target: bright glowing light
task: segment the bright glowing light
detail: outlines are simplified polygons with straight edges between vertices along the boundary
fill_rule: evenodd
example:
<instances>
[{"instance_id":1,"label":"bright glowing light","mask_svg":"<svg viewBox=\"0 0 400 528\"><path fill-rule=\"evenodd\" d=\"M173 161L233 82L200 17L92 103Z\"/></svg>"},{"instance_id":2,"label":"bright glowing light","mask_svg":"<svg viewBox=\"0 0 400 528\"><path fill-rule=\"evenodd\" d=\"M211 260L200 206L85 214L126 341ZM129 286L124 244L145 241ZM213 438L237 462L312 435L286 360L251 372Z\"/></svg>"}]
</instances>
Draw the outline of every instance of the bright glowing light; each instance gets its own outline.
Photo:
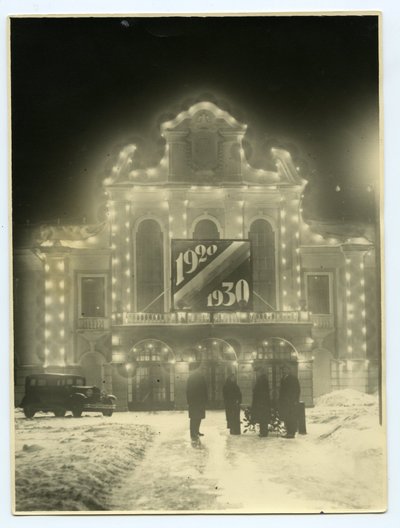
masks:
<instances>
[{"instance_id":1,"label":"bright glowing light","mask_svg":"<svg viewBox=\"0 0 400 528\"><path fill-rule=\"evenodd\" d=\"M46 272L49 272L50 271L50 267L49 264L45 264L44 268Z\"/></svg>"},{"instance_id":2,"label":"bright glowing light","mask_svg":"<svg viewBox=\"0 0 400 528\"><path fill-rule=\"evenodd\" d=\"M130 253L126 253L125 257L128 262L130 259Z\"/></svg>"},{"instance_id":3,"label":"bright glowing light","mask_svg":"<svg viewBox=\"0 0 400 528\"><path fill-rule=\"evenodd\" d=\"M45 305L48 306L52 304L52 300L51 297L47 296L45 298Z\"/></svg>"},{"instance_id":4,"label":"bright glowing light","mask_svg":"<svg viewBox=\"0 0 400 528\"><path fill-rule=\"evenodd\" d=\"M282 258L282 264L286 264L287 261L286 258Z\"/></svg>"},{"instance_id":5,"label":"bright glowing light","mask_svg":"<svg viewBox=\"0 0 400 528\"><path fill-rule=\"evenodd\" d=\"M282 226L281 229L282 234L286 233L286 229L285 226Z\"/></svg>"},{"instance_id":6,"label":"bright glowing light","mask_svg":"<svg viewBox=\"0 0 400 528\"><path fill-rule=\"evenodd\" d=\"M367 346L366 343L363 343L362 346L363 351L366 351L367 350Z\"/></svg>"},{"instance_id":7,"label":"bright glowing light","mask_svg":"<svg viewBox=\"0 0 400 528\"><path fill-rule=\"evenodd\" d=\"M50 350L46 347L44 350L45 356L48 356L50 354Z\"/></svg>"},{"instance_id":8,"label":"bright glowing light","mask_svg":"<svg viewBox=\"0 0 400 528\"><path fill-rule=\"evenodd\" d=\"M351 329L347 329L347 334L348 336L352 336L352 330Z\"/></svg>"},{"instance_id":9,"label":"bright glowing light","mask_svg":"<svg viewBox=\"0 0 400 528\"><path fill-rule=\"evenodd\" d=\"M172 238L173 236L173 232L171 231L169 231L169 237Z\"/></svg>"},{"instance_id":10,"label":"bright glowing light","mask_svg":"<svg viewBox=\"0 0 400 528\"><path fill-rule=\"evenodd\" d=\"M298 278L297 276L296 281L299 285L301 281L300 277L299 276Z\"/></svg>"},{"instance_id":11,"label":"bright glowing light","mask_svg":"<svg viewBox=\"0 0 400 528\"><path fill-rule=\"evenodd\" d=\"M283 243L281 244L282 248L286 248L286 243Z\"/></svg>"},{"instance_id":12,"label":"bright glowing light","mask_svg":"<svg viewBox=\"0 0 400 528\"><path fill-rule=\"evenodd\" d=\"M300 252L300 248L296 248L295 251L298 255Z\"/></svg>"},{"instance_id":13,"label":"bright glowing light","mask_svg":"<svg viewBox=\"0 0 400 528\"><path fill-rule=\"evenodd\" d=\"M125 270L125 274L128 278L130 275L130 270L128 269Z\"/></svg>"},{"instance_id":14,"label":"bright glowing light","mask_svg":"<svg viewBox=\"0 0 400 528\"><path fill-rule=\"evenodd\" d=\"M118 257L114 257L112 260L112 263L115 265L119 264L119 262L120 262Z\"/></svg>"},{"instance_id":15,"label":"bright glowing light","mask_svg":"<svg viewBox=\"0 0 400 528\"><path fill-rule=\"evenodd\" d=\"M364 263L360 263L360 269L363 270L364 268Z\"/></svg>"},{"instance_id":16,"label":"bright glowing light","mask_svg":"<svg viewBox=\"0 0 400 528\"><path fill-rule=\"evenodd\" d=\"M129 224L130 225L128 221L126 222L125 223L125 227L128 228L129 228Z\"/></svg>"},{"instance_id":17,"label":"bright glowing light","mask_svg":"<svg viewBox=\"0 0 400 528\"><path fill-rule=\"evenodd\" d=\"M63 330L62 328L59 332L60 337L63 338L64 338L65 334L64 328Z\"/></svg>"},{"instance_id":18,"label":"bright glowing light","mask_svg":"<svg viewBox=\"0 0 400 528\"><path fill-rule=\"evenodd\" d=\"M169 215L169 220L171 223L174 219L175 218L171 215Z\"/></svg>"},{"instance_id":19,"label":"bright glowing light","mask_svg":"<svg viewBox=\"0 0 400 528\"><path fill-rule=\"evenodd\" d=\"M182 216L183 220L186 220L187 219L187 215L185 212Z\"/></svg>"},{"instance_id":20,"label":"bright glowing light","mask_svg":"<svg viewBox=\"0 0 400 528\"><path fill-rule=\"evenodd\" d=\"M50 289L52 288L54 284L53 281L47 280L45 282L45 287L46 289Z\"/></svg>"},{"instance_id":21,"label":"bright glowing light","mask_svg":"<svg viewBox=\"0 0 400 528\"><path fill-rule=\"evenodd\" d=\"M283 296L286 296L287 294L286 290L283 290Z\"/></svg>"},{"instance_id":22,"label":"bright glowing light","mask_svg":"<svg viewBox=\"0 0 400 528\"><path fill-rule=\"evenodd\" d=\"M346 290L346 295L349 296L351 295L351 290L347 289Z\"/></svg>"},{"instance_id":23,"label":"bright glowing light","mask_svg":"<svg viewBox=\"0 0 400 528\"><path fill-rule=\"evenodd\" d=\"M48 339L51 335L51 331L47 329L46 329L44 333L46 339Z\"/></svg>"},{"instance_id":24,"label":"bright glowing light","mask_svg":"<svg viewBox=\"0 0 400 528\"><path fill-rule=\"evenodd\" d=\"M362 294L360 297L361 302L362 301L365 301L365 294Z\"/></svg>"},{"instance_id":25,"label":"bright glowing light","mask_svg":"<svg viewBox=\"0 0 400 528\"><path fill-rule=\"evenodd\" d=\"M64 289L65 284L64 280L61 280L59 283L59 285L60 289Z\"/></svg>"},{"instance_id":26,"label":"bright glowing light","mask_svg":"<svg viewBox=\"0 0 400 528\"><path fill-rule=\"evenodd\" d=\"M348 282L351 278L351 274L348 272L346 272L345 277L346 275L346 279Z\"/></svg>"},{"instance_id":27,"label":"bright glowing light","mask_svg":"<svg viewBox=\"0 0 400 528\"><path fill-rule=\"evenodd\" d=\"M287 278L285 274L283 277L283 280L287 280L285 279Z\"/></svg>"},{"instance_id":28,"label":"bright glowing light","mask_svg":"<svg viewBox=\"0 0 400 528\"><path fill-rule=\"evenodd\" d=\"M128 292L126 293L130 293L130 288L128 287L126 291Z\"/></svg>"},{"instance_id":29,"label":"bright glowing light","mask_svg":"<svg viewBox=\"0 0 400 528\"><path fill-rule=\"evenodd\" d=\"M350 264L351 263L351 259L350 258L346 258L345 260L346 264Z\"/></svg>"},{"instance_id":30,"label":"bright glowing light","mask_svg":"<svg viewBox=\"0 0 400 528\"><path fill-rule=\"evenodd\" d=\"M129 302L126 306L126 311L130 312L131 308L131 304Z\"/></svg>"},{"instance_id":31,"label":"bright glowing light","mask_svg":"<svg viewBox=\"0 0 400 528\"><path fill-rule=\"evenodd\" d=\"M64 312L60 312L58 316L60 321L64 321L65 317L65 316Z\"/></svg>"},{"instance_id":32,"label":"bright glowing light","mask_svg":"<svg viewBox=\"0 0 400 528\"><path fill-rule=\"evenodd\" d=\"M112 292L112 299L115 300L116 300L116 293L114 292Z\"/></svg>"},{"instance_id":33,"label":"bright glowing light","mask_svg":"<svg viewBox=\"0 0 400 528\"><path fill-rule=\"evenodd\" d=\"M130 209L130 205L128 204L126 204L125 207L125 211L128 213Z\"/></svg>"},{"instance_id":34,"label":"bright glowing light","mask_svg":"<svg viewBox=\"0 0 400 528\"><path fill-rule=\"evenodd\" d=\"M349 345L347 348L347 351L351 353L353 351L353 347Z\"/></svg>"},{"instance_id":35,"label":"bright glowing light","mask_svg":"<svg viewBox=\"0 0 400 528\"><path fill-rule=\"evenodd\" d=\"M117 280L116 277L112 277L112 284L116 284Z\"/></svg>"},{"instance_id":36,"label":"bright glowing light","mask_svg":"<svg viewBox=\"0 0 400 528\"><path fill-rule=\"evenodd\" d=\"M66 348L62 347L60 349L60 353L63 357L65 354L65 349Z\"/></svg>"},{"instance_id":37,"label":"bright glowing light","mask_svg":"<svg viewBox=\"0 0 400 528\"><path fill-rule=\"evenodd\" d=\"M302 291L298 290L297 295L300 299L301 296L301 292Z\"/></svg>"},{"instance_id":38,"label":"bright glowing light","mask_svg":"<svg viewBox=\"0 0 400 528\"><path fill-rule=\"evenodd\" d=\"M283 220L286 216L286 212L283 208L280 212L280 215Z\"/></svg>"},{"instance_id":39,"label":"bright glowing light","mask_svg":"<svg viewBox=\"0 0 400 528\"><path fill-rule=\"evenodd\" d=\"M115 250L116 248L116 244L114 243L111 244L111 249Z\"/></svg>"},{"instance_id":40,"label":"bright glowing light","mask_svg":"<svg viewBox=\"0 0 400 528\"><path fill-rule=\"evenodd\" d=\"M366 332L366 328L364 325L362 328L362 332L365 336Z\"/></svg>"},{"instance_id":41,"label":"bright glowing light","mask_svg":"<svg viewBox=\"0 0 400 528\"><path fill-rule=\"evenodd\" d=\"M362 279L361 278L360 283L363 287L365 284L365 283L364 279Z\"/></svg>"},{"instance_id":42,"label":"bright glowing light","mask_svg":"<svg viewBox=\"0 0 400 528\"><path fill-rule=\"evenodd\" d=\"M62 294L59 298L60 303L63 304L64 304L65 300L65 296L63 295Z\"/></svg>"},{"instance_id":43,"label":"bright glowing light","mask_svg":"<svg viewBox=\"0 0 400 528\"><path fill-rule=\"evenodd\" d=\"M362 310L361 313L364 318L366 314L366 311L364 310Z\"/></svg>"},{"instance_id":44,"label":"bright glowing light","mask_svg":"<svg viewBox=\"0 0 400 528\"><path fill-rule=\"evenodd\" d=\"M125 242L129 243L130 240L129 237L126 237L125 240Z\"/></svg>"},{"instance_id":45,"label":"bright glowing light","mask_svg":"<svg viewBox=\"0 0 400 528\"><path fill-rule=\"evenodd\" d=\"M296 270L299 271L300 271L301 267L300 269L300 265L296 265Z\"/></svg>"},{"instance_id":46,"label":"bright glowing light","mask_svg":"<svg viewBox=\"0 0 400 528\"><path fill-rule=\"evenodd\" d=\"M112 335L112 345L119 345L119 336L117 335Z\"/></svg>"},{"instance_id":47,"label":"bright glowing light","mask_svg":"<svg viewBox=\"0 0 400 528\"><path fill-rule=\"evenodd\" d=\"M52 317L51 315L46 313L45 316L45 322L50 322L52 321Z\"/></svg>"}]
</instances>

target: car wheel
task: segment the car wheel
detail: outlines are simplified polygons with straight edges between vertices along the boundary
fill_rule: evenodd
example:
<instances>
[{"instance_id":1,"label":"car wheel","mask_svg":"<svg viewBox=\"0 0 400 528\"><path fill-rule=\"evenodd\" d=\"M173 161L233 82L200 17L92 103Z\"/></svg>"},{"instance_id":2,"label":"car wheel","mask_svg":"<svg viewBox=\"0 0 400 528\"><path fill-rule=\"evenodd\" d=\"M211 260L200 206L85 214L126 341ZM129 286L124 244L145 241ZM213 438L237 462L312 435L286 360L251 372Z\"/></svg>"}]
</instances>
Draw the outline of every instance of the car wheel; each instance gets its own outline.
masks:
<instances>
[{"instance_id":1,"label":"car wheel","mask_svg":"<svg viewBox=\"0 0 400 528\"><path fill-rule=\"evenodd\" d=\"M55 416L58 417L64 417L66 413L66 409L61 407L62 408L55 409L54 412Z\"/></svg>"},{"instance_id":2,"label":"car wheel","mask_svg":"<svg viewBox=\"0 0 400 528\"><path fill-rule=\"evenodd\" d=\"M74 404L71 410L74 417L81 417L83 410L82 405L78 403L79 404Z\"/></svg>"},{"instance_id":3,"label":"car wheel","mask_svg":"<svg viewBox=\"0 0 400 528\"><path fill-rule=\"evenodd\" d=\"M112 416L113 412L113 410L109 409L102 411L103 416L110 417ZM114 403L110 399L106 401L107 404L111 404Z\"/></svg>"},{"instance_id":4,"label":"car wheel","mask_svg":"<svg viewBox=\"0 0 400 528\"><path fill-rule=\"evenodd\" d=\"M25 406L24 405L23 411L26 418L31 418L35 415L35 411L33 407L29 405Z\"/></svg>"}]
</instances>

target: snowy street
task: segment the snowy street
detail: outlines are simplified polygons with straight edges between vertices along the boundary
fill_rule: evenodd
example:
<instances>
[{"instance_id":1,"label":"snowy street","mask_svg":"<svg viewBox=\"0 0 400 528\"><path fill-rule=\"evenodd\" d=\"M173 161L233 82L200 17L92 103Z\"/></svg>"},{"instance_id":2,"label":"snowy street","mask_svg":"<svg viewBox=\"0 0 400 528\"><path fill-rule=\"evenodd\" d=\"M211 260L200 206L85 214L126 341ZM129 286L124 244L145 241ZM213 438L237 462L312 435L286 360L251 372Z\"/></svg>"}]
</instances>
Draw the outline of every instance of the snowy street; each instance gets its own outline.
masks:
<instances>
[{"instance_id":1,"label":"snowy street","mask_svg":"<svg viewBox=\"0 0 400 528\"><path fill-rule=\"evenodd\" d=\"M273 435L260 439L254 431L234 437L227 433L224 411L208 411L201 428L204 435L199 443L192 443L189 436L187 413L182 411L143 413L116 413L111 419L89 414L80 419L43 416L28 420L18 413L16 433L17 510L31 509L74 510L104 510L142 512L178 511L237 512L334 512L384 510L384 435L378 423L376 399L371 396L347 390L323 396L314 409L307 409L307 435L288 440ZM53 483L58 491L51 490L50 483L55 472L59 474ZM43 481L48 478L48 490L43 494ZM105 482L109 493L100 485ZM92 501L81 499L92 495Z\"/></svg>"}]
</instances>

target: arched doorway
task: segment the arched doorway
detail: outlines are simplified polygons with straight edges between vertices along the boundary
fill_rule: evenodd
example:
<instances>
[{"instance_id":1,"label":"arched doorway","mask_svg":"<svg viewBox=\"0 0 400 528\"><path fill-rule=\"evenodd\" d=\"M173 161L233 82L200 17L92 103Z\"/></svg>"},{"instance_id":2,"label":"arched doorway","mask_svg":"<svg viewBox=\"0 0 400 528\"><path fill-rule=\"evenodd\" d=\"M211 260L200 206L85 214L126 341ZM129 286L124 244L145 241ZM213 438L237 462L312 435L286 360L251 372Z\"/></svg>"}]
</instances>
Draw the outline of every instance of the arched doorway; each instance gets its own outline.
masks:
<instances>
[{"instance_id":1,"label":"arched doorway","mask_svg":"<svg viewBox=\"0 0 400 528\"><path fill-rule=\"evenodd\" d=\"M206 378L208 393L208 408L213 409L219 409L224 407L222 389L228 374L232 372L236 373L238 364L237 355L232 345L223 339L213 338L208 338L201 340L196 347L197 352L193 361L189 363L189 372L200 368L203 372Z\"/></svg>"},{"instance_id":2,"label":"arched doorway","mask_svg":"<svg viewBox=\"0 0 400 528\"><path fill-rule=\"evenodd\" d=\"M293 374L298 375L298 354L297 350L291 342L284 338L280 337L268 337L257 343L257 346L252 355L254 376L255 382L255 368L259 366L264 368L268 378L269 383L271 400L273 405L277 404L279 397L280 383L283 376L283 366L290 365Z\"/></svg>"},{"instance_id":3,"label":"arched doorway","mask_svg":"<svg viewBox=\"0 0 400 528\"><path fill-rule=\"evenodd\" d=\"M175 358L172 349L165 343L156 339L144 339L133 346L128 355L128 385L128 410L146 410L169 409L174 408L174 368Z\"/></svg>"}]
</instances>

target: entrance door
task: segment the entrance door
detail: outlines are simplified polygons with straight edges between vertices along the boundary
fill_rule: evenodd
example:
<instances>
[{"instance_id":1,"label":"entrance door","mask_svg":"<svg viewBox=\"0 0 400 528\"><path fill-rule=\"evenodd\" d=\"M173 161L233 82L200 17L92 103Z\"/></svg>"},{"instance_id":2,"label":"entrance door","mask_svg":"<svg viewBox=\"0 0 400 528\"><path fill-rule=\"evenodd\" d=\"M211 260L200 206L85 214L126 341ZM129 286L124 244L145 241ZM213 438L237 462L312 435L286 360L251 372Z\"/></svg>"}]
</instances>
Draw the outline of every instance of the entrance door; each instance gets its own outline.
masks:
<instances>
[{"instance_id":1,"label":"entrance door","mask_svg":"<svg viewBox=\"0 0 400 528\"><path fill-rule=\"evenodd\" d=\"M130 388L128 385L128 406L129 410L145 410L168 409L173 408L174 394L174 375L173 366L169 364L153 364L149 362L138 364L134 373L128 381Z\"/></svg>"}]
</instances>

